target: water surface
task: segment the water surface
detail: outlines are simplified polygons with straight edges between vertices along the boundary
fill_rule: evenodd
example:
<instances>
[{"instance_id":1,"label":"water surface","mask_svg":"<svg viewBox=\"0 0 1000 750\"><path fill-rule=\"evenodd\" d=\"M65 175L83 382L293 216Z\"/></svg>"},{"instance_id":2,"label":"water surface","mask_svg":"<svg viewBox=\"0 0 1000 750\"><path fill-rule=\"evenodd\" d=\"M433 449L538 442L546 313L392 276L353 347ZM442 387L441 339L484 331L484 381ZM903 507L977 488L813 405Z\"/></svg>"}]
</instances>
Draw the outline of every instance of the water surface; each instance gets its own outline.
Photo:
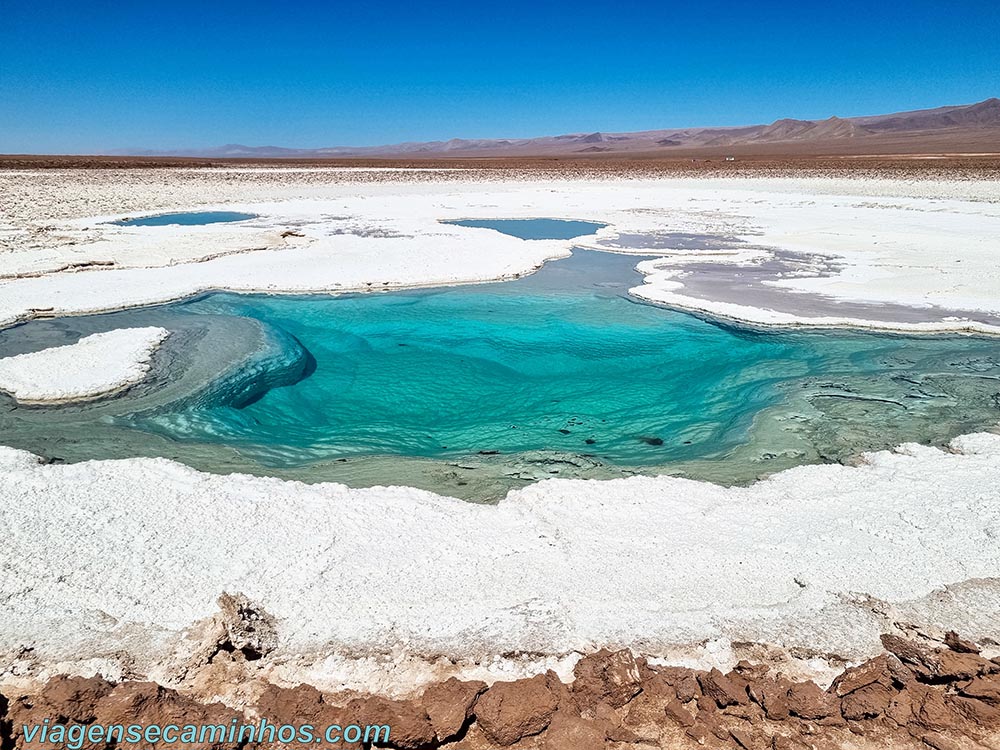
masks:
<instances>
[{"instance_id":1,"label":"water surface","mask_svg":"<svg viewBox=\"0 0 1000 750\"><path fill-rule=\"evenodd\" d=\"M467 219L442 222L465 227L490 229L526 240L566 240L592 234L606 225L602 223L586 221L545 218L533 218L529 219Z\"/></svg>"},{"instance_id":2,"label":"water surface","mask_svg":"<svg viewBox=\"0 0 1000 750\"><path fill-rule=\"evenodd\" d=\"M227 211L201 211L199 212L185 212L171 213L117 220L109 223L121 226L158 226L179 225L188 226L235 222L258 218L255 214Z\"/></svg>"},{"instance_id":3,"label":"water surface","mask_svg":"<svg viewBox=\"0 0 1000 750\"><path fill-rule=\"evenodd\" d=\"M495 498L510 488L550 476L607 477L669 472L727 483L749 481L762 474L807 462L851 460L859 451L886 448L907 440L939 445L957 434L994 425L1000 416L1000 345L996 339L954 336L912 337L826 331L755 331L715 323L633 300L626 291L640 281L635 256L581 250L517 281L446 288L334 296L273 296L218 293L168 305L102 315L34 322L0 333L0 356L66 343L91 332L125 326L161 325L175 332L156 361L157 379L114 400L58 409L29 409L0 398L0 440L61 461L160 454L212 471L246 471L308 480L338 480L355 486L406 484L473 499Z\"/></svg>"}]
</instances>

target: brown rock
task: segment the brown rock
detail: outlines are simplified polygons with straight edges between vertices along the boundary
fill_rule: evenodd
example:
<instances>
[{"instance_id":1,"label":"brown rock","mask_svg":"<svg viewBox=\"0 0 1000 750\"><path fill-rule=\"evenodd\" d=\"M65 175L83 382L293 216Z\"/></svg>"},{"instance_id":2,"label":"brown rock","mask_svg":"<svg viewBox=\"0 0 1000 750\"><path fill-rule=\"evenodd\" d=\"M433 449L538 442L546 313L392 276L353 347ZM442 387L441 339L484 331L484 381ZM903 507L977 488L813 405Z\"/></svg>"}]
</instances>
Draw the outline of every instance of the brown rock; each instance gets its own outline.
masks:
<instances>
[{"instance_id":1,"label":"brown rock","mask_svg":"<svg viewBox=\"0 0 1000 750\"><path fill-rule=\"evenodd\" d=\"M740 728L732 728L729 733L731 738L738 746L744 750L756 750L762 747L762 743L755 740L754 736L747 730Z\"/></svg>"},{"instance_id":2,"label":"brown rock","mask_svg":"<svg viewBox=\"0 0 1000 750\"><path fill-rule=\"evenodd\" d=\"M911 697L908 691L901 691L893 697L885 713L888 718L900 726L905 726L914 720L912 701Z\"/></svg>"},{"instance_id":3,"label":"brown rock","mask_svg":"<svg viewBox=\"0 0 1000 750\"><path fill-rule=\"evenodd\" d=\"M789 690L787 698L789 713L804 719L817 720L831 716L839 712L839 703L834 695L825 692L812 681L793 683Z\"/></svg>"},{"instance_id":4,"label":"brown rock","mask_svg":"<svg viewBox=\"0 0 1000 750\"><path fill-rule=\"evenodd\" d=\"M559 700L550 687L550 680L557 679L551 672L546 675L539 675L527 680L496 683L480 696L475 705L474 711L478 724L487 738L502 746L509 746L523 738L540 733L547 727L558 706Z\"/></svg>"},{"instance_id":5,"label":"brown rock","mask_svg":"<svg viewBox=\"0 0 1000 750\"><path fill-rule=\"evenodd\" d=\"M970 641L961 638L953 631L948 631L945 636L945 645L953 651L965 653L979 654L981 650L978 645Z\"/></svg>"},{"instance_id":6,"label":"brown rock","mask_svg":"<svg viewBox=\"0 0 1000 750\"><path fill-rule=\"evenodd\" d=\"M219 704L201 704L190 698L156 684L148 682L127 682L119 685L98 703L94 715L95 723L106 726L120 724L141 724L147 727L190 724L209 726L230 726L234 718L243 723L245 716ZM187 745L191 748L220 750L232 745L221 731L214 735L206 735L203 742ZM120 743L119 748L169 748L172 744L150 740L138 744Z\"/></svg>"},{"instance_id":7,"label":"brown rock","mask_svg":"<svg viewBox=\"0 0 1000 750\"><path fill-rule=\"evenodd\" d=\"M746 705L750 703L748 692L749 687L751 683L747 676L736 668L727 673L725 676L732 684L736 689L736 693L740 700L738 702L739 705Z\"/></svg>"},{"instance_id":8,"label":"brown rock","mask_svg":"<svg viewBox=\"0 0 1000 750\"><path fill-rule=\"evenodd\" d=\"M644 690L629 703L625 708L619 711L624 711L623 726L635 733L638 737L654 740L658 738L663 727L670 724L665 719L664 708L669 699L652 695Z\"/></svg>"},{"instance_id":9,"label":"brown rock","mask_svg":"<svg viewBox=\"0 0 1000 750\"><path fill-rule=\"evenodd\" d=\"M956 717L948 707L942 691L932 688L918 686L913 688L915 705L913 711L915 720L922 728L934 730L942 730L950 728L955 724Z\"/></svg>"},{"instance_id":10,"label":"brown rock","mask_svg":"<svg viewBox=\"0 0 1000 750\"><path fill-rule=\"evenodd\" d=\"M714 714L719 711L719 707L713 698L708 695L703 694L689 705L696 708L696 712L705 712Z\"/></svg>"},{"instance_id":11,"label":"brown rock","mask_svg":"<svg viewBox=\"0 0 1000 750\"><path fill-rule=\"evenodd\" d=\"M94 716L97 703L111 693L116 686L100 677L96 676L88 678L63 676L50 680L44 685L40 696L42 700L52 706L60 706L59 713L68 719L81 722L91 720Z\"/></svg>"},{"instance_id":12,"label":"brown rock","mask_svg":"<svg viewBox=\"0 0 1000 750\"><path fill-rule=\"evenodd\" d=\"M694 725L696 718L695 713L691 711L682 704L676 698L668 702L664 709L666 716L678 724L683 727L689 727Z\"/></svg>"},{"instance_id":13,"label":"brown rock","mask_svg":"<svg viewBox=\"0 0 1000 750\"><path fill-rule=\"evenodd\" d=\"M693 674L689 674L684 678L674 684L673 686L676 692L678 700L684 702L693 700L701 695L699 683Z\"/></svg>"},{"instance_id":14,"label":"brown rock","mask_svg":"<svg viewBox=\"0 0 1000 750\"><path fill-rule=\"evenodd\" d=\"M700 745L704 745L711 735L711 732L703 726L695 725L686 730L685 734Z\"/></svg>"},{"instance_id":15,"label":"brown rock","mask_svg":"<svg viewBox=\"0 0 1000 750\"><path fill-rule=\"evenodd\" d=\"M962 744L940 734L932 733L928 733L921 736L920 739L925 745L934 750L967 750Z\"/></svg>"},{"instance_id":16,"label":"brown rock","mask_svg":"<svg viewBox=\"0 0 1000 750\"><path fill-rule=\"evenodd\" d=\"M908 666L924 679L934 678L938 675L939 661L936 652L912 641L894 635L884 634L880 637L884 647L904 664Z\"/></svg>"},{"instance_id":17,"label":"brown rock","mask_svg":"<svg viewBox=\"0 0 1000 750\"><path fill-rule=\"evenodd\" d=\"M763 680L751 686L750 691L769 719L777 721L785 721L789 716L788 693L792 683L783 677L776 680Z\"/></svg>"},{"instance_id":18,"label":"brown rock","mask_svg":"<svg viewBox=\"0 0 1000 750\"><path fill-rule=\"evenodd\" d=\"M1000 675L989 675L991 676L977 678L972 680L966 685L960 689L960 693L965 696L983 701L996 706L1000 707Z\"/></svg>"},{"instance_id":19,"label":"brown rock","mask_svg":"<svg viewBox=\"0 0 1000 750\"><path fill-rule=\"evenodd\" d=\"M893 690L877 682L873 682L851 692L841 700L841 712L845 719L852 720L872 719L883 715L887 710L895 694Z\"/></svg>"},{"instance_id":20,"label":"brown rock","mask_svg":"<svg viewBox=\"0 0 1000 750\"><path fill-rule=\"evenodd\" d=\"M975 677L1000 671L1000 666L991 661L973 653L962 653L948 650L936 653L936 663L932 673L937 677L950 680L967 680Z\"/></svg>"},{"instance_id":21,"label":"brown rock","mask_svg":"<svg viewBox=\"0 0 1000 750\"><path fill-rule=\"evenodd\" d=\"M926 680L963 680L1000 671L1000 666L974 653L950 650L933 650L894 635L882 635L881 640L886 649L893 653L904 663L910 666Z\"/></svg>"},{"instance_id":22,"label":"brown rock","mask_svg":"<svg viewBox=\"0 0 1000 750\"><path fill-rule=\"evenodd\" d=\"M772 739L772 744L773 750L812 750L809 744L795 737L780 735L775 735Z\"/></svg>"},{"instance_id":23,"label":"brown rock","mask_svg":"<svg viewBox=\"0 0 1000 750\"><path fill-rule=\"evenodd\" d=\"M584 719L577 715L557 710L545 732L541 746L543 750L598 750L605 747L606 733L605 728L597 722Z\"/></svg>"},{"instance_id":24,"label":"brown rock","mask_svg":"<svg viewBox=\"0 0 1000 750\"><path fill-rule=\"evenodd\" d=\"M54 723L89 723L93 721L98 702L112 691L114 685L100 677L95 676L87 678L60 675L52 678L44 684L38 694L30 698L22 697L13 701L9 708L9 719L19 731L21 723L40 723L47 717Z\"/></svg>"},{"instance_id":25,"label":"brown rock","mask_svg":"<svg viewBox=\"0 0 1000 750\"><path fill-rule=\"evenodd\" d=\"M674 688L678 699L683 703L687 702L694 699L699 696L701 691L696 678L692 670L684 668L675 668L663 668L657 673L662 676L666 682Z\"/></svg>"},{"instance_id":26,"label":"brown rock","mask_svg":"<svg viewBox=\"0 0 1000 750\"><path fill-rule=\"evenodd\" d=\"M763 711L756 703L749 702L743 705L738 705L727 707L724 711L725 715L731 717L739 718L751 723L759 723L766 717Z\"/></svg>"},{"instance_id":27,"label":"brown rock","mask_svg":"<svg viewBox=\"0 0 1000 750\"><path fill-rule=\"evenodd\" d=\"M394 747L410 750L432 744L436 738L434 729L428 716L422 705L414 701L396 701L377 696L352 700L346 707L345 711L353 723L360 724L389 725L391 734L391 740Z\"/></svg>"},{"instance_id":28,"label":"brown rock","mask_svg":"<svg viewBox=\"0 0 1000 750\"><path fill-rule=\"evenodd\" d=\"M326 714L330 711L330 707L325 705L322 693L313 686L302 684L290 689L285 689L269 684L261 694L257 704L257 710L264 717L274 717L292 715L298 717L302 722L315 724L326 723Z\"/></svg>"},{"instance_id":29,"label":"brown rock","mask_svg":"<svg viewBox=\"0 0 1000 750\"><path fill-rule=\"evenodd\" d=\"M585 709L603 702L614 708L621 708L643 689L641 668L645 660L637 660L628 649L613 652L604 650L580 660L574 669L575 679L572 685L574 696L581 707Z\"/></svg>"},{"instance_id":30,"label":"brown rock","mask_svg":"<svg viewBox=\"0 0 1000 750\"><path fill-rule=\"evenodd\" d=\"M849 668L836 678L830 687L830 691L841 697L874 683L878 683L888 687L894 681L889 666L889 659L899 662L895 656L883 654L856 667Z\"/></svg>"},{"instance_id":31,"label":"brown rock","mask_svg":"<svg viewBox=\"0 0 1000 750\"><path fill-rule=\"evenodd\" d=\"M965 717L979 727L1000 727L1000 709L981 701L962 696L946 695L944 699L951 709Z\"/></svg>"},{"instance_id":32,"label":"brown rock","mask_svg":"<svg viewBox=\"0 0 1000 750\"><path fill-rule=\"evenodd\" d=\"M663 675L657 673L647 677L643 680L642 687L642 694L648 696L665 700L677 697L677 692L673 685L670 684Z\"/></svg>"},{"instance_id":33,"label":"brown rock","mask_svg":"<svg viewBox=\"0 0 1000 750\"><path fill-rule=\"evenodd\" d=\"M645 742L654 743L658 740L658 735L648 738L644 737L635 731L625 726L610 726L607 730L606 737L607 741L614 743L636 744Z\"/></svg>"},{"instance_id":34,"label":"brown rock","mask_svg":"<svg viewBox=\"0 0 1000 750\"><path fill-rule=\"evenodd\" d=\"M896 635L886 634L881 634L880 639L885 649L899 658L902 662L913 665L924 665L928 655L928 650L913 642Z\"/></svg>"},{"instance_id":35,"label":"brown rock","mask_svg":"<svg viewBox=\"0 0 1000 750\"><path fill-rule=\"evenodd\" d=\"M746 692L736 683L717 669L713 668L710 672L699 674L698 682L704 695L709 697L720 707L744 703L749 699Z\"/></svg>"},{"instance_id":36,"label":"brown rock","mask_svg":"<svg viewBox=\"0 0 1000 750\"><path fill-rule=\"evenodd\" d=\"M612 747L695 747L735 750L865 747L892 747L909 750L921 745L939 750L962 750L976 738L985 748L1000 725L1000 663L989 662L962 644L946 650L888 636L894 651L843 672L825 692L812 682L795 683L770 676L766 668L743 663L727 674L650 666L626 652L604 652L580 663L575 684L567 687L553 673L492 687L453 679L430 686L418 700L396 701L378 697L357 698L344 707L328 704L332 699L306 684L288 690L271 685L262 690L251 715L267 717L270 722L322 726L351 723L390 725L392 746L406 750L460 747L464 750L585 750ZM220 704L201 704L189 696L152 683L132 682L115 685L100 679L59 677L38 688L36 693L0 700L0 744L3 750L44 750L37 744L29 748L15 730L23 723L54 722L92 726L121 724L230 726L232 721L252 726L257 722ZM281 745L284 750L314 750L316 746L255 740L233 743L220 734L200 744L184 744L188 750L231 750L234 744L252 750ZM112 750L177 750L156 739L138 745L119 744ZM80 750L108 750L108 742L85 742Z\"/></svg>"},{"instance_id":37,"label":"brown rock","mask_svg":"<svg viewBox=\"0 0 1000 750\"><path fill-rule=\"evenodd\" d=\"M658 723L633 724L624 725L619 728L609 729L608 736L609 741L618 741L657 746L661 741L663 731L667 728L662 720L662 717L658 717ZM628 737L630 739L622 739Z\"/></svg>"},{"instance_id":38,"label":"brown rock","mask_svg":"<svg viewBox=\"0 0 1000 750\"><path fill-rule=\"evenodd\" d=\"M345 726L355 722L355 716L348 714L348 709L328 704L325 696L313 686L301 684L293 688L279 688L273 685L268 685L259 697L255 712L272 723L276 722L280 725L285 717L293 717L296 724L310 723L316 727L325 727L335 725ZM343 740L336 747L348 750L360 750L362 746L360 742L350 743ZM257 743L260 748L267 748L279 744L271 741L266 733ZM395 728L390 728L391 733Z\"/></svg>"},{"instance_id":39,"label":"brown rock","mask_svg":"<svg viewBox=\"0 0 1000 750\"><path fill-rule=\"evenodd\" d=\"M722 724L719 720L718 714L713 711L707 716L698 718L709 731L719 740L728 741L731 739L730 733L728 728Z\"/></svg>"},{"instance_id":40,"label":"brown rock","mask_svg":"<svg viewBox=\"0 0 1000 750\"><path fill-rule=\"evenodd\" d=\"M6 717L0 723L4 736L0 737L0 745L8 746L8 731L11 746L17 748L43 748L39 737L29 744L21 732L23 725L40 725L46 720L53 724L74 725L90 724L95 718L97 704L113 689L114 685L99 677L83 678L60 675L50 679L37 694L29 696L15 696L9 702L4 700ZM84 746L89 748L94 746L88 741Z\"/></svg>"},{"instance_id":41,"label":"brown rock","mask_svg":"<svg viewBox=\"0 0 1000 750\"><path fill-rule=\"evenodd\" d=\"M422 706L428 717L438 741L445 741L458 735L471 717L473 706L478 696L486 690L486 684L480 681L464 682L453 677L444 682L432 685L425 690L421 697Z\"/></svg>"},{"instance_id":42,"label":"brown rock","mask_svg":"<svg viewBox=\"0 0 1000 750\"><path fill-rule=\"evenodd\" d=\"M735 666L732 672L742 677L748 682L752 682L767 678L768 668L764 665L755 665L745 660L740 660Z\"/></svg>"},{"instance_id":43,"label":"brown rock","mask_svg":"<svg viewBox=\"0 0 1000 750\"><path fill-rule=\"evenodd\" d=\"M623 722L623 717L621 713L604 704L600 704L592 710L582 714L584 718L595 720L609 726L620 726Z\"/></svg>"}]
</instances>

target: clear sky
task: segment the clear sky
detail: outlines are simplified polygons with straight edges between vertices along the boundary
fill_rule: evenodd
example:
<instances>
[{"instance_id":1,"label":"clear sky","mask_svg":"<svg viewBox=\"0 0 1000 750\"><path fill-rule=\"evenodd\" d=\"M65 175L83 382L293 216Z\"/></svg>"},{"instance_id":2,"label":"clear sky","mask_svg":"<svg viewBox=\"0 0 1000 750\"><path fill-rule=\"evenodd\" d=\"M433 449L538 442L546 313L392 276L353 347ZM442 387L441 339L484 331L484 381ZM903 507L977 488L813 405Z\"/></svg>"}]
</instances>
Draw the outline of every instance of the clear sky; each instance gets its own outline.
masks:
<instances>
[{"instance_id":1,"label":"clear sky","mask_svg":"<svg viewBox=\"0 0 1000 750\"><path fill-rule=\"evenodd\" d=\"M717 0L618 0L453 2L265 1L0 0L0 153L94 153L119 148L196 148L232 143L302 147L375 144L456 137L513 137L591 131L624 131L682 126L754 124L783 117L814 118L868 114L972 102L1000 95L1000 2L996 0L791 0L724 2Z\"/></svg>"}]
</instances>

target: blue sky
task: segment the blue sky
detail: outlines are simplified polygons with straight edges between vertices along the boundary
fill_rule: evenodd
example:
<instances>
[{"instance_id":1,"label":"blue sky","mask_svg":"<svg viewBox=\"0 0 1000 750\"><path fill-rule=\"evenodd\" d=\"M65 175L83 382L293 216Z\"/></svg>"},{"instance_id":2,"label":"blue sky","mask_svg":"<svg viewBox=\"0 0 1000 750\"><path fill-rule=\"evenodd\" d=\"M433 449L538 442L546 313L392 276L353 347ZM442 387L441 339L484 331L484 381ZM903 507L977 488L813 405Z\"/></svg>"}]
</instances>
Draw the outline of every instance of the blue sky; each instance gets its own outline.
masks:
<instances>
[{"instance_id":1,"label":"blue sky","mask_svg":"<svg viewBox=\"0 0 1000 750\"><path fill-rule=\"evenodd\" d=\"M1000 94L1000 4L996 0L868 2L841 1L699 2L560 1L462 2L189 2L0 0L0 153L94 153L117 148L191 148L233 143L306 147L375 144L456 137L516 137L573 132L637 130L679 126L753 124L787 116L805 118L860 115L976 101Z\"/></svg>"}]
</instances>

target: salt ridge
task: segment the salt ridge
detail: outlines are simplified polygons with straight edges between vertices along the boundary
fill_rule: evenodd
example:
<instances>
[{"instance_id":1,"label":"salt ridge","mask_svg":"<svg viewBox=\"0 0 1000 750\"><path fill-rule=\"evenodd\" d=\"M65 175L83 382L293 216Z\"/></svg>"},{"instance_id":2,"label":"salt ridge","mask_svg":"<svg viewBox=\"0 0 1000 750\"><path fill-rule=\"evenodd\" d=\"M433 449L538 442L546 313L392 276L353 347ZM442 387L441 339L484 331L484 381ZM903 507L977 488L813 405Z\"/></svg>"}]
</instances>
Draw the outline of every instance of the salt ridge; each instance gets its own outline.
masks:
<instances>
[{"instance_id":1,"label":"salt ridge","mask_svg":"<svg viewBox=\"0 0 1000 750\"><path fill-rule=\"evenodd\" d=\"M90 400L115 393L144 380L150 371L152 355L169 335L169 330L157 327L119 329L87 336L72 344L0 359L0 390L9 394L21 404L53 404Z\"/></svg>"},{"instance_id":2,"label":"salt ridge","mask_svg":"<svg viewBox=\"0 0 1000 750\"><path fill-rule=\"evenodd\" d=\"M491 231L440 224L441 219L563 217L609 223L595 237L611 241L619 234L681 232L731 237L765 259L772 252L821 253L838 260L837 273L815 277L779 274L766 283L794 292L879 305L890 303L922 308L933 306L963 311L963 320L929 320L918 326L906 321L828 316L819 321L791 310L777 313L715 300L693 300L683 294L678 270L687 262L666 246L657 252L669 256L643 269L648 279L634 294L645 299L757 324L848 325L895 330L946 330L998 332L1000 272L993 260L1000 251L1000 188L994 183L912 185L892 180L759 180L691 179L425 183L410 184L331 185L302 189L312 197L264 202L237 202L200 207L258 214L259 218L239 226L163 227L112 227L106 222L122 214L65 220L48 246L27 248L3 255L0 276L24 276L0 282L0 326L36 316L93 312L169 301L212 289L280 293L363 291L486 281L528 274L545 261L566 256L573 244L593 245L593 237L577 241L524 241ZM725 266L748 252L701 254L699 260ZM68 266L93 269L78 273L54 272Z\"/></svg>"},{"instance_id":3,"label":"salt ridge","mask_svg":"<svg viewBox=\"0 0 1000 750\"><path fill-rule=\"evenodd\" d=\"M416 668L398 674L406 658L442 659L484 668L499 654L528 653L548 664L602 646L627 647L652 656L671 654L678 644L756 642L859 660L880 651L878 636L892 619L891 605L924 598L925 625L959 629L980 640L1000 639L995 599L981 593L976 606L956 612L934 590L963 581L987 587L1000 568L1000 436L984 433L957 438L947 451L913 445L865 456L860 466L820 465L791 469L741 489L672 477L545 481L511 493L497 505L476 505L401 486L360 489L246 476L208 475L161 458L45 465L27 452L0 448L0 538L4 538L0 590L6 592L0 642L5 650L30 642L37 657L54 663L100 659L143 671L172 662L191 623L211 615L222 591L241 591L278 618L279 649L268 658L276 674L329 686L411 683Z\"/></svg>"}]
</instances>

